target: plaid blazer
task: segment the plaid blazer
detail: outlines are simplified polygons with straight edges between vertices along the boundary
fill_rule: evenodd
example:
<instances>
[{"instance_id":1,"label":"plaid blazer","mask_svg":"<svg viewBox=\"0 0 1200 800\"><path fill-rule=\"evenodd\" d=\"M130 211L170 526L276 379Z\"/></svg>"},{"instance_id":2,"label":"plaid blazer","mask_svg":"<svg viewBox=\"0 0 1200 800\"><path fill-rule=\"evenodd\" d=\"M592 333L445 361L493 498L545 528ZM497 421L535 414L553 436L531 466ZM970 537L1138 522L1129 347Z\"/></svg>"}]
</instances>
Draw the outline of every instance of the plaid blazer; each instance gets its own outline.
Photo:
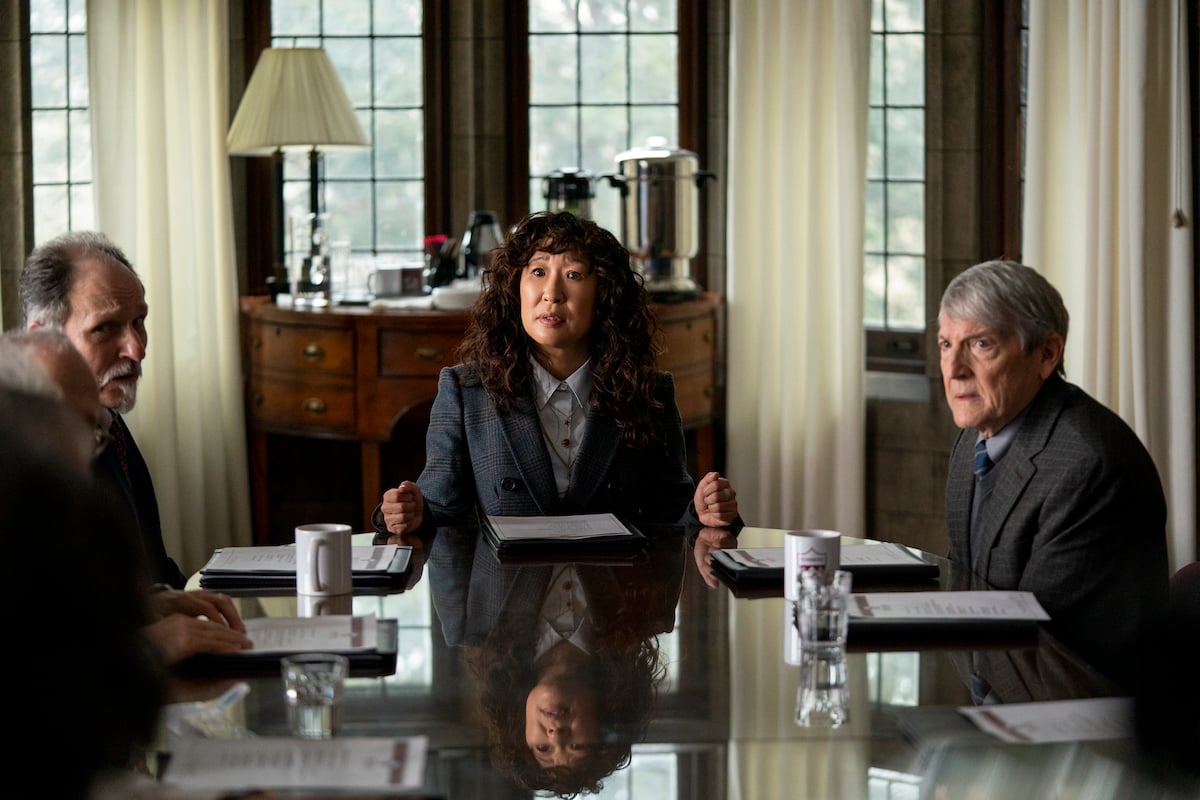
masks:
<instances>
[{"instance_id":1,"label":"plaid blazer","mask_svg":"<svg viewBox=\"0 0 1200 800\"><path fill-rule=\"evenodd\" d=\"M669 373L660 373L655 395L664 405L654 420L659 437L646 448L633 450L623 442L616 421L589 407L586 432L579 449L566 495L559 499L550 455L532 399L523 399L514 414L499 414L480 381L458 366L441 370L438 392L431 410L426 449L426 465L417 481L427 502L424 528L474 524L476 511L488 515L556 515L611 512L635 522L669 523L694 519L690 506L696 485L687 470L682 424L675 402L673 379Z\"/></svg>"}]
</instances>

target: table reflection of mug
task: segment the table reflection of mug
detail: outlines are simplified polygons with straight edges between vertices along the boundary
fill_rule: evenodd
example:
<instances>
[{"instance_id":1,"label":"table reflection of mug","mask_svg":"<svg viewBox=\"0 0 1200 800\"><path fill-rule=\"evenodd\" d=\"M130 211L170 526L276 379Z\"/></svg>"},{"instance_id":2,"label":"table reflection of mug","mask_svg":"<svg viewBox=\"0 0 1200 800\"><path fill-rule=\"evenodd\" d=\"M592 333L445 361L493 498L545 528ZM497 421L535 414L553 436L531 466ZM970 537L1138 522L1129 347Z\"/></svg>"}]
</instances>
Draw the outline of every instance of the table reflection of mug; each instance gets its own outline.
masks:
<instances>
[{"instance_id":1,"label":"table reflection of mug","mask_svg":"<svg viewBox=\"0 0 1200 800\"><path fill-rule=\"evenodd\" d=\"M297 616L306 618L322 616L341 615L353 615L353 595L348 593L339 595L319 595L297 594Z\"/></svg>"}]
</instances>

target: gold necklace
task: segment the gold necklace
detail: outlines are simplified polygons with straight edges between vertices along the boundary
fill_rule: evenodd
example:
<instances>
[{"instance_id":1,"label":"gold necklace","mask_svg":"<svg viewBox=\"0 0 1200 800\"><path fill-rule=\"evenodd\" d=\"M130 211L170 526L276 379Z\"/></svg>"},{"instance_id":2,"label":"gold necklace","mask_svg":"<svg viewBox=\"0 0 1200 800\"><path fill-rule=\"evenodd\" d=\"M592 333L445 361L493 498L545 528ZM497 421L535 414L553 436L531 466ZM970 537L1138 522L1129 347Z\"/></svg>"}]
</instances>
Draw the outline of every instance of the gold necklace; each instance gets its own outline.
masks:
<instances>
[{"instance_id":1,"label":"gold necklace","mask_svg":"<svg viewBox=\"0 0 1200 800\"><path fill-rule=\"evenodd\" d=\"M568 458L563 458L550 434L541 425L543 435L547 442L549 451L566 467L569 476L571 474L577 455L573 450L570 434L570 428L574 413L575 405L573 392L568 394L571 408L569 413L564 414L553 404L553 400L548 401L547 405L562 422L565 433L559 444L568 451Z\"/></svg>"},{"instance_id":2,"label":"gold necklace","mask_svg":"<svg viewBox=\"0 0 1200 800\"><path fill-rule=\"evenodd\" d=\"M543 436L547 442L549 451L567 470L569 477L572 473L574 464L578 453L572 453L569 448L570 457L569 460L563 458L562 454L558 450L553 441L543 428Z\"/></svg>"}]
</instances>

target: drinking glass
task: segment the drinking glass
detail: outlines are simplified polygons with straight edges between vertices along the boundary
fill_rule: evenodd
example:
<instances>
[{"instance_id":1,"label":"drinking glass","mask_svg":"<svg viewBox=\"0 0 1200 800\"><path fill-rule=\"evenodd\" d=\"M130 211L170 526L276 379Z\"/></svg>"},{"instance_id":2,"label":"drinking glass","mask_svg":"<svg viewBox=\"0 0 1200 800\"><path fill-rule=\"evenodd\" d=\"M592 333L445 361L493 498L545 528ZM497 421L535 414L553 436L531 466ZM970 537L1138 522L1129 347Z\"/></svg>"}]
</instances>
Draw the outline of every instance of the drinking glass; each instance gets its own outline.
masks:
<instances>
[{"instance_id":1,"label":"drinking glass","mask_svg":"<svg viewBox=\"0 0 1200 800\"><path fill-rule=\"evenodd\" d=\"M303 738L322 739L334 737L340 731L344 684L349 671L348 658L337 654L309 653L286 657L281 660L282 675L290 725L293 735Z\"/></svg>"}]
</instances>

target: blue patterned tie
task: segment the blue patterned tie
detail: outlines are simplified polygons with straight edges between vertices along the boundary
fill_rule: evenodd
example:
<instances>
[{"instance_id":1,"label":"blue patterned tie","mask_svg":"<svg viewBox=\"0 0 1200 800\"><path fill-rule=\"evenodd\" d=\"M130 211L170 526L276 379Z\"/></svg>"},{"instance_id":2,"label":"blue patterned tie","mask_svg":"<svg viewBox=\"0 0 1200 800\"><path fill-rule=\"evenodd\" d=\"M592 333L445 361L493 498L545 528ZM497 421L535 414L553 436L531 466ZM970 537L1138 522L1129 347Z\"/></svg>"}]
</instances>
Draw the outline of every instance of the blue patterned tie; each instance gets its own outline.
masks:
<instances>
[{"instance_id":1,"label":"blue patterned tie","mask_svg":"<svg viewBox=\"0 0 1200 800\"><path fill-rule=\"evenodd\" d=\"M986 447L986 440L981 439L977 442L974 452L974 473L977 479L982 479L990 470L994 466L994 462L989 457Z\"/></svg>"}]
</instances>

